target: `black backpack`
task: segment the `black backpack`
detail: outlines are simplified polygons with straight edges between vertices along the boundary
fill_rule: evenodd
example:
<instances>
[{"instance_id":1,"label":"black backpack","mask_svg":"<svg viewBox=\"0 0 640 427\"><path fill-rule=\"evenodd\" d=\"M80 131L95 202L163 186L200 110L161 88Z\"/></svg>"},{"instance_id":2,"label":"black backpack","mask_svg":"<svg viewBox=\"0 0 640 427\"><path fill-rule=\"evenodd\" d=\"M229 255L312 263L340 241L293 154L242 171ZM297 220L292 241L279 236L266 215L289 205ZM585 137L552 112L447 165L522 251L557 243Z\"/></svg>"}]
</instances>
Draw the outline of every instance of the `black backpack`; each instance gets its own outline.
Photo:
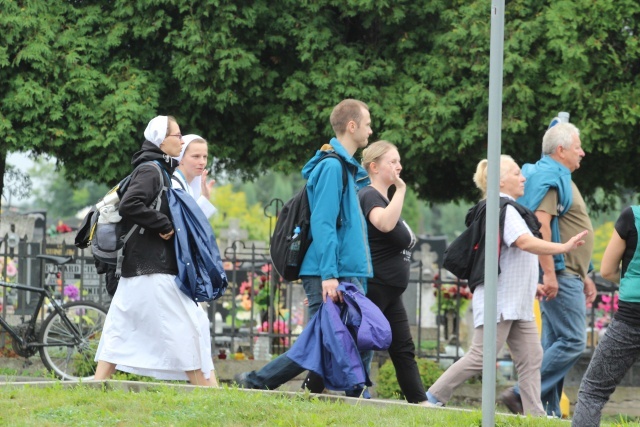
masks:
<instances>
[{"instance_id":1,"label":"black backpack","mask_svg":"<svg viewBox=\"0 0 640 427\"><path fill-rule=\"evenodd\" d=\"M305 185L298 193L285 203L277 218L273 234L270 243L270 254L274 268L282 278L288 281L298 280L301 265L305 255L312 241L309 235L310 223L310 210L307 192ZM332 151L325 154L320 161L330 158L337 158L342 166L343 195L347 185L347 168L342 158ZM337 219L337 228L341 226L340 214Z\"/></svg>"},{"instance_id":2,"label":"black backpack","mask_svg":"<svg viewBox=\"0 0 640 427\"><path fill-rule=\"evenodd\" d=\"M445 250L443 261L443 267L457 277L468 281L469 288L473 292L477 286L484 283L485 243L486 200L483 200L469 210L465 220L467 227ZM513 206L522 217L535 237L541 238L540 225L534 213L525 207L505 197L501 197L499 203L499 237L503 234L506 209L507 204ZM500 245L498 245L498 258L500 255ZM500 269L498 265L498 273Z\"/></svg>"},{"instance_id":3,"label":"black backpack","mask_svg":"<svg viewBox=\"0 0 640 427\"><path fill-rule=\"evenodd\" d=\"M75 240L75 246L81 249L91 246L95 266L98 274L105 274L105 281L108 294L113 296L117 288L122 267L124 247L129 238L139 229L139 233L144 233L144 229L135 224L126 231L121 221L111 222L101 218L100 208L108 206L117 214L119 203L127 189L131 179L132 172L106 194L85 216L78 230ZM157 196L152 203L151 207L156 210L160 209L162 193L168 188L163 184L159 191ZM159 172L162 184L165 182L161 166L154 161L141 163L136 169L147 164L153 165Z\"/></svg>"}]
</instances>

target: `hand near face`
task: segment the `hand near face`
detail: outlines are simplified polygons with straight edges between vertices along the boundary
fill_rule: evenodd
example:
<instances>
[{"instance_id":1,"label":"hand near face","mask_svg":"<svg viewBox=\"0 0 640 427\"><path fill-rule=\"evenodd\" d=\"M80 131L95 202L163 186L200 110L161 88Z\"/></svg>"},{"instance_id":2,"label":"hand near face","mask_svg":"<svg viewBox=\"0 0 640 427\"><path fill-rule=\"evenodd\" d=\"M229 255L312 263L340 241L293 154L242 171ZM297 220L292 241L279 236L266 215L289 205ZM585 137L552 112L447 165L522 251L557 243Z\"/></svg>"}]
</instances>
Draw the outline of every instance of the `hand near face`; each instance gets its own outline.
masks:
<instances>
[{"instance_id":1,"label":"hand near face","mask_svg":"<svg viewBox=\"0 0 640 427\"><path fill-rule=\"evenodd\" d=\"M398 170L399 171L394 171L395 179L394 183L396 187L396 189L404 189L406 188L406 184L402 179L400 176L400 171Z\"/></svg>"},{"instance_id":2,"label":"hand near face","mask_svg":"<svg viewBox=\"0 0 640 427\"><path fill-rule=\"evenodd\" d=\"M202 171L201 178L201 192L202 196L209 200L211 191L216 182L214 179L207 181L208 172L207 168Z\"/></svg>"}]
</instances>

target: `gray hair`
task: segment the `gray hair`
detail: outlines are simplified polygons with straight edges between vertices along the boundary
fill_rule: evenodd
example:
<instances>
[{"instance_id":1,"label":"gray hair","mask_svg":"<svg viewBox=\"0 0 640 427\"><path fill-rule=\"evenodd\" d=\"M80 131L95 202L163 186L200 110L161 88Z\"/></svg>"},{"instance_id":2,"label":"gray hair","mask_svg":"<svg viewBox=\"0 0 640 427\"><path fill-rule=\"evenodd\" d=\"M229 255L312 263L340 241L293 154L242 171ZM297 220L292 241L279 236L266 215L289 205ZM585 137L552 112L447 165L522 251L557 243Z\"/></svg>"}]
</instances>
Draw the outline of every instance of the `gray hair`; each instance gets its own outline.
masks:
<instances>
[{"instance_id":1,"label":"gray hair","mask_svg":"<svg viewBox=\"0 0 640 427\"><path fill-rule=\"evenodd\" d=\"M566 149L569 149L573 142L573 135L581 135L579 130L573 123L559 123L547 130L543 138L542 147L542 151L543 155L550 155L556 152L557 147L561 146Z\"/></svg>"}]
</instances>

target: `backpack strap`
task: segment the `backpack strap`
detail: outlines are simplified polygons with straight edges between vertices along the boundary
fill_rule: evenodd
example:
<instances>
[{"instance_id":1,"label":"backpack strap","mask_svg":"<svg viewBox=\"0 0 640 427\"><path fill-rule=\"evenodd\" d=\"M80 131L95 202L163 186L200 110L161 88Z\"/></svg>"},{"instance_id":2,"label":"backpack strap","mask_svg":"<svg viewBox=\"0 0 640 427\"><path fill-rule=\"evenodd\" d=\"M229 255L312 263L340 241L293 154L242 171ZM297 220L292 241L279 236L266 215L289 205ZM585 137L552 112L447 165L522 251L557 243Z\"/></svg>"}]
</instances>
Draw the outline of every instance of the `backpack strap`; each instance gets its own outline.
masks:
<instances>
[{"instance_id":1,"label":"backpack strap","mask_svg":"<svg viewBox=\"0 0 640 427\"><path fill-rule=\"evenodd\" d=\"M172 176L171 183L172 181L172 188L173 186L173 182L177 182L181 188L182 190L187 191L184 184L183 183L181 178L176 176L174 180ZM186 183L186 179L182 173L179 169L176 169L176 171L185 181ZM175 177L175 172L174 175Z\"/></svg>"},{"instance_id":2,"label":"backpack strap","mask_svg":"<svg viewBox=\"0 0 640 427\"><path fill-rule=\"evenodd\" d=\"M343 158L333 151L328 151L320 160L320 161L324 160L328 158L335 158L339 160L342 166L342 176L343 186L342 193L343 195L345 191L348 183L347 170L347 166Z\"/></svg>"},{"instance_id":3,"label":"backpack strap","mask_svg":"<svg viewBox=\"0 0 640 427\"><path fill-rule=\"evenodd\" d=\"M161 187L156 198L150 206L155 210L160 210L162 199L162 194L167 191L168 187L165 183L163 172L168 177L169 187L171 184L171 180L163 169L158 161L151 162L146 162L138 166L138 168L145 164L151 164L156 168L159 174L161 183ZM116 271L115 273L116 277L120 277L124 256L124 249L128 240L136 230L140 229L139 234L143 234L145 229L136 224L134 224L123 239L123 246L117 251Z\"/></svg>"},{"instance_id":4,"label":"backpack strap","mask_svg":"<svg viewBox=\"0 0 640 427\"><path fill-rule=\"evenodd\" d=\"M348 183L347 170L347 166L343 158L333 151L328 151L320 160L320 161L324 160L328 158L335 158L339 160L341 164L342 168L342 176L343 186L341 196L344 196ZM340 204L340 209L336 223L337 228L340 228L342 224L342 218L341 214L342 210L342 201Z\"/></svg>"}]
</instances>

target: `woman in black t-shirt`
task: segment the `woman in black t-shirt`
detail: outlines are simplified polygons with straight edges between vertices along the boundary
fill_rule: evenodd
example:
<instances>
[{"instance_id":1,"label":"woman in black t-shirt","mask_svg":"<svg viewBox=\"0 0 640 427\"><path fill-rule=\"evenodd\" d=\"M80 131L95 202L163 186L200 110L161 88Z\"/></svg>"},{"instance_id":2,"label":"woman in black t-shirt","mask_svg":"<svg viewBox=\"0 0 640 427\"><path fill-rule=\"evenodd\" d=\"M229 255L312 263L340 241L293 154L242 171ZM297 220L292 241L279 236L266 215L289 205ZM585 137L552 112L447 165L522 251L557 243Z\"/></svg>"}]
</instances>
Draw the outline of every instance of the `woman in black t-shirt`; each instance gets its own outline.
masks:
<instances>
[{"instance_id":1,"label":"woman in black t-shirt","mask_svg":"<svg viewBox=\"0 0 640 427\"><path fill-rule=\"evenodd\" d=\"M620 284L618 307L612 322L607 328L595 351L581 382L576 406L572 421L573 426L599 426L602 409L626 374L640 356L640 253L637 249L640 226L640 206L634 205L624 209L615 224L615 228L603 256L600 271L603 278Z\"/></svg>"},{"instance_id":2,"label":"woman in black t-shirt","mask_svg":"<svg viewBox=\"0 0 640 427\"><path fill-rule=\"evenodd\" d=\"M392 342L388 351L395 368L398 382L407 402L428 405L425 390L420 378L415 358L415 347L410 331L407 315L400 296L407 287L409 279L410 251L416 243L415 235L400 215L402 210L406 189L406 185L399 175L402 169L399 152L394 145L386 141L378 141L369 145L363 152L362 164L369 174L372 183L358 192L361 207L367 221L368 236L373 265L374 275L367 283L367 297L377 305L390 323L392 334ZM390 201L387 197L391 186L395 186L395 192Z\"/></svg>"}]
</instances>

